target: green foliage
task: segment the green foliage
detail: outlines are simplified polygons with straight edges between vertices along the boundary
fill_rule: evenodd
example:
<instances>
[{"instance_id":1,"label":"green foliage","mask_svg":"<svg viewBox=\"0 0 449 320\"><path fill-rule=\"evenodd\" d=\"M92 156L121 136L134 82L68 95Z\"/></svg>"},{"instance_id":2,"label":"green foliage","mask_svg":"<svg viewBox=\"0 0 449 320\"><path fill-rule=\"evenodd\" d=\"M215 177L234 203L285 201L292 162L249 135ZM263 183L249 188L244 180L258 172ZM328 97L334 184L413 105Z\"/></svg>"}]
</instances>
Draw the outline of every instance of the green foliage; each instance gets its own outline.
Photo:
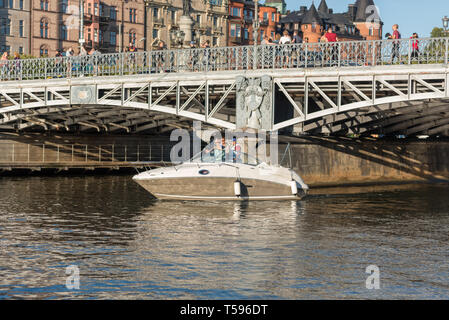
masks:
<instances>
[{"instance_id":1,"label":"green foliage","mask_svg":"<svg viewBox=\"0 0 449 320\"><path fill-rule=\"evenodd\" d=\"M440 28L436 27L432 30L431 35L431 37L434 38L445 37L446 35L446 34L443 28Z\"/></svg>"}]
</instances>

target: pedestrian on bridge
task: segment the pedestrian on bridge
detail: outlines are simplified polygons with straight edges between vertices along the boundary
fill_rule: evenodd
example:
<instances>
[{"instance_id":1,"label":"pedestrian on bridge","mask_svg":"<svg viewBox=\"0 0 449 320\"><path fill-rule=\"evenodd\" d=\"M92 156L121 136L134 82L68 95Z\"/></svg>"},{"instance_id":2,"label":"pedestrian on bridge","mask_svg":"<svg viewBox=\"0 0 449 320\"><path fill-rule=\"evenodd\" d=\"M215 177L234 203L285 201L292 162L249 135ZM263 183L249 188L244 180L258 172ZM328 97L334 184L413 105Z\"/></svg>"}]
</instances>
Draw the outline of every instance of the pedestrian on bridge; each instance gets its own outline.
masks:
<instances>
[{"instance_id":1,"label":"pedestrian on bridge","mask_svg":"<svg viewBox=\"0 0 449 320\"><path fill-rule=\"evenodd\" d=\"M338 47L336 43L337 41L338 43L339 39L336 33L334 32L332 27L329 27L326 32L324 36L325 40L328 44L329 56L329 65L338 64Z\"/></svg>"},{"instance_id":2,"label":"pedestrian on bridge","mask_svg":"<svg viewBox=\"0 0 449 320\"><path fill-rule=\"evenodd\" d=\"M292 43L292 39L290 36L289 32L286 30L284 30L283 35L280 39L280 42L279 40L280 45L283 45L282 50L281 58L283 67L286 68L290 64L292 53L292 47L289 45Z\"/></svg>"},{"instance_id":3,"label":"pedestrian on bridge","mask_svg":"<svg viewBox=\"0 0 449 320\"><path fill-rule=\"evenodd\" d=\"M20 56L18 52L14 52L14 57L15 65L14 63L15 72L15 76L17 80L20 80L22 76L22 65L20 60L21 60Z\"/></svg>"},{"instance_id":4,"label":"pedestrian on bridge","mask_svg":"<svg viewBox=\"0 0 449 320\"><path fill-rule=\"evenodd\" d=\"M395 60L396 57L398 61L400 63L401 63L400 48L400 41L393 41L392 50L392 55L391 64L393 64ZM392 28L393 30L392 39L396 40L400 40L401 38L401 34L399 31L399 26L398 24L394 24Z\"/></svg>"},{"instance_id":5,"label":"pedestrian on bridge","mask_svg":"<svg viewBox=\"0 0 449 320\"><path fill-rule=\"evenodd\" d=\"M417 61L419 65L420 61L419 60L419 44L418 35L417 33L413 33L412 37L409 39L412 39L411 44L411 50L412 48L411 56L411 60L413 63L413 60Z\"/></svg>"},{"instance_id":6,"label":"pedestrian on bridge","mask_svg":"<svg viewBox=\"0 0 449 320\"><path fill-rule=\"evenodd\" d=\"M1 70L1 74L3 80L9 76L9 69L8 62L9 54L8 52L4 52L1 58L0 62Z\"/></svg>"}]
</instances>

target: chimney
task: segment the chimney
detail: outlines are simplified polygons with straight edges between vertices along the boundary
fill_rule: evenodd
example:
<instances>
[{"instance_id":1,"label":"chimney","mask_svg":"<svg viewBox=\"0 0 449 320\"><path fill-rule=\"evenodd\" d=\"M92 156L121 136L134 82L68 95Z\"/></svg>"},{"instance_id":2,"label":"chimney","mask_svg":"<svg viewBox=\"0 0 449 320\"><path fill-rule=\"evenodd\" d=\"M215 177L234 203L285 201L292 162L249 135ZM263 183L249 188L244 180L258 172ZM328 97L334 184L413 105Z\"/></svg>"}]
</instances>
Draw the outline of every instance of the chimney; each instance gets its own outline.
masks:
<instances>
[{"instance_id":1,"label":"chimney","mask_svg":"<svg viewBox=\"0 0 449 320\"><path fill-rule=\"evenodd\" d=\"M357 10L357 6L356 8L355 4L349 4L348 7L348 12L352 20L355 20Z\"/></svg>"},{"instance_id":2,"label":"chimney","mask_svg":"<svg viewBox=\"0 0 449 320\"><path fill-rule=\"evenodd\" d=\"M307 6L300 6L300 13L305 13L307 10Z\"/></svg>"},{"instance_id":3,"label":"chimney","mask_svg":"<svg viewBox=\"0 0 449 320\"><path fill-rule=\"evenodd\" d=\"M329 14L333 14L333 9L329 9Z\"/></svg>"}]
</instances>

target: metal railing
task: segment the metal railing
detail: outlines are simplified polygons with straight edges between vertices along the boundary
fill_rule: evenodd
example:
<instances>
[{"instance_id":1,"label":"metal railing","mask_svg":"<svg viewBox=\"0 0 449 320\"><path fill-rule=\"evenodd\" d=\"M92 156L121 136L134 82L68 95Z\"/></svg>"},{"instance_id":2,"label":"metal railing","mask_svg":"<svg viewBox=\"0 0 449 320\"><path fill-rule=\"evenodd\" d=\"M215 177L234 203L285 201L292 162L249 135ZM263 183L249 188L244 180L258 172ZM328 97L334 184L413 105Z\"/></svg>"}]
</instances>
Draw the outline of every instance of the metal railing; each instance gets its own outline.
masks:
<instances>
[{"instance_id":1,"label":"metal railing","mask_svg":"<svg viewBox=\"0 0 449 320\"><path fill-rule=\"evenodd\" d=\"M96 54L87 56L44 58L0 61L1 81L25 80L98 76L118 76L155 73L229 71L265 69L337 67L354 66L373 66L403 64L448 64L449 56L449 38L426 38L416 40L412 39L367 41L346 41L331 43L314 43L275 45L223 47L206 49L190 49L168 50L128 53Z\"/></svg>"},{"instance_id":2,"label":"metal railing","mask_svg":"<svg viewBox=\"0 0 449 320\"><path fill-rule=\"evenodd\" d=\"M0 165L14 166L15 165L27 165L31 166L55 164L64 165L101 165L131 163L152 163L170 162L170 155L171 145L155 144L149 144L145 145L141 144L134 145L118 144L90 145L86 144L35 144L13 143L1 143L0 148L1 152L0 157Z\"/></svg>"}]
</instances>

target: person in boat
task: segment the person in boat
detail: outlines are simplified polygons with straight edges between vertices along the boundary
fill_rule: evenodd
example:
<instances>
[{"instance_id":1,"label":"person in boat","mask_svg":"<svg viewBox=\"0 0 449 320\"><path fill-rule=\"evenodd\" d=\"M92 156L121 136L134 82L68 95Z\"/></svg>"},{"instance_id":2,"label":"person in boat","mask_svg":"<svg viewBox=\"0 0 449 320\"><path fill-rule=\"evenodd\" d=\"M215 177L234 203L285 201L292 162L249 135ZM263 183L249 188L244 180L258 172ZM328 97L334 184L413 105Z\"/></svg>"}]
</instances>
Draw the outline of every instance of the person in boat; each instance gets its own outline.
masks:
<instances>
[{"instance_id":1,"label":"person in boat","mask_svg":"<svg viewBox=\"0 0 449 320\"><path fill-rule=\"evenodd\" d=\"M214 144L214 154L215 162L222 162L223 160L223 149L222 145L221 140L217 139L215 139Z\"/></svg>"}]
</instances>

